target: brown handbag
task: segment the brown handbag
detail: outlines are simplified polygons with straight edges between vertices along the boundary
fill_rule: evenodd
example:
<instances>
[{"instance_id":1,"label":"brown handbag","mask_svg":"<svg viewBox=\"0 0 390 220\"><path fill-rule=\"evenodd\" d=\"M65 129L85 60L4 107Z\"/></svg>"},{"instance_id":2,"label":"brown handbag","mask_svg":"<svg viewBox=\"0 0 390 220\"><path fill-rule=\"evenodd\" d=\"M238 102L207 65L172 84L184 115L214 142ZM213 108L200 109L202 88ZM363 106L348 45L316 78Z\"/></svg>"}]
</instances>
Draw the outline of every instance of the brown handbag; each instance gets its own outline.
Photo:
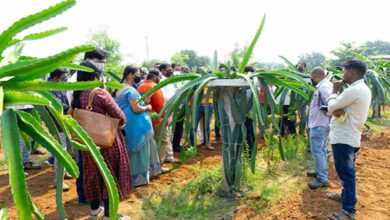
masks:
<instances>
[{"instance_id":1,"label":"brown handbag","mask_svg":"<svg viewBox=\"0 0 390 220\"><path fill-rule=\"evenodd\" d=\"M82 109L75 109L74 112L73 117L87 133L92 139L96 145L103 149L110 148L113 144L118 131L119 124L120 120L99 113L93 112L92 106L93 100L97 90L95 89L91 91L89 96L88 103L86 110Z\"/></svg>"}]
</instances>

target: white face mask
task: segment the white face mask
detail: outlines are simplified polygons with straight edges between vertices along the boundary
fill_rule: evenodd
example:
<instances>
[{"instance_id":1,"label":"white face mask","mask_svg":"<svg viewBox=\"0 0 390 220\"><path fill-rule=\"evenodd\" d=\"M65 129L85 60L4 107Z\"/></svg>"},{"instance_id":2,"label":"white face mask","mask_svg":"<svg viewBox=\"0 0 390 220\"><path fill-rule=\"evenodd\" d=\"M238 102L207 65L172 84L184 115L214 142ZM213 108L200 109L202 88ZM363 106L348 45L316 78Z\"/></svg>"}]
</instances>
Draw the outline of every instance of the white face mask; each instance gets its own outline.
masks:
<instances>
[{"instance_id":1,"label":"white face mask","mask_svg":"<svg viewBox=\"0 0 390 220\"><path fill-rule=\"evenodd\" d=\"M181 71L175 71L174 70L173 75L180 75L181 73Z\"/></svg>"},{"instance_id":2,"label":"white face mask","mask_svg":"<svg viewBox=\"0 0 390 220\"><path fill-rule=\"evenodd\" d=\"M104 71L104 63L97 63L93 62L93 63L96 67L98 69L102 72Z\"/></svg>"}]
</instances>

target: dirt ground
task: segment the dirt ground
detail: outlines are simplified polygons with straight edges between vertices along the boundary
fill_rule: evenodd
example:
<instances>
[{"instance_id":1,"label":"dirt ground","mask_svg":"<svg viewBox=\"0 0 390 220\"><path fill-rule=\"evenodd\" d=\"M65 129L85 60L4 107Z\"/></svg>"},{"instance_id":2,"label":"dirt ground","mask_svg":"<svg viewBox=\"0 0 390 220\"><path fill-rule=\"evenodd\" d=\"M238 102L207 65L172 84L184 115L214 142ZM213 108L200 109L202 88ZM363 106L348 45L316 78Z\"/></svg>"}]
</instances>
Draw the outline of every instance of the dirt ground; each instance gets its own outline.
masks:
<instances>
[{"instance_id":1,"label":"dirt ground","mask_svg":"<svg viewBox=\"0 0 390 220\"><path fill-rule=\"evenodd\" d=\"M390 219L390 180L388 176L390 172L390 127L381 132L374 134L371 140L365 140L362 145L362 149L358 152L357 165L358 193L359 198L357 215L358 219L371 220L383 220ZM325 196L326 192L338 192L341 188L331 162L330 169L331 188L312 191L306 190L301 193L284 198L272 206L263 213L259 214L247 207L240 207L231 218L239 220L248 219L326 219L327 215L340 208L340 204L326 199ZM184 184L196 177L190 169L197 164L203 168L221 166L220 146L216 146L216 150L212 151L199 148L199 154L182 167L170 173L159 176L147 186L135 189L129 198L120 204L120 213L129 214L134 219L142 219L144 215L140 212L142 205L142 198L160 190L165 189L174 183ZM55 207L55 190L53 186L53 171L51 167L45 166L42 170L31 172L27 179L29 190L35 203L45 216L45 219L57 219ZM78 204L75 180L65 180L67 184L71 186L71 190L63 194L66 211L70 219L88 219L89 207ZM16 219L16 212L8 183L8 175L3 171L0 175L0 207L7 208L11 219ZM302 181L310 180L303 177Z\"/></svg>"}]
</instances>

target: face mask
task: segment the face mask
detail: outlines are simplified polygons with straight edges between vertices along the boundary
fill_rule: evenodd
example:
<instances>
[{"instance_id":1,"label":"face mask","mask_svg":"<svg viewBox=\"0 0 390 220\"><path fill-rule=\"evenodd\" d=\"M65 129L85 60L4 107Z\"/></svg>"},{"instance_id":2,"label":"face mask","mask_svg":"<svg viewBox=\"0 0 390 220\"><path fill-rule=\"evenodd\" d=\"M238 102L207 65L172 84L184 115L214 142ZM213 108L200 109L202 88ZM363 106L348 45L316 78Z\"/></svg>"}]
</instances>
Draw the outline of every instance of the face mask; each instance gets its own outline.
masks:
<instances>
[{"instance_id":1,"label":"face mask","mask_svg":"<svg viewBox=\"0 0 390 220\"><path fill-rule=\"evenodd\" d=\"M158 84L160 81L160 77L158 75L155 80L156 83Z\"/></svg>"},{"instance_id":2,"label":"face mask","mask_svg":"<svg viewBox=\"0 0 390 220\"><path fill-rule=\"evenodd\" d=\"M173 72L173 75L180 75L181 73L181 71L177 71Z\"/></svg>"},{"instance_id":3,"label":"face mask","mask_svg":"<svg viewBox=\"0 0 390 220\"><path fill-rule=\"evenodd\" d=\"M170 71L166 73L166 77L170 77L174 74L172 73L174 72Z\"/></svg>"},{"instance_id":4,"label":"face mask","mask_svg":"<svg viewBox=\"0 0 390 220\"><path fill-rule=\"evenodd\" d=\"M104 63L94 63L94 64L98 70L100 70L102 73L104 70Z\"/></svg>"},{"instance_id":5,"label":"face mask","mask_svg":"<svg viewBox=\"0 0 390 220\"><path fill-rule=\"evenodd\" d=\"M134 83L139 83L141 81L141 77L139 76L135 76L134 79Z\"/></svg>"},{"instance_id":6,"label":"face mask","mask_svg":"<svg viewBox=\"0 0 390 220\"><path fill-rule=\"evenodd\" d=\"M66 77L60 80L62 82L67 82L68 80L68 78Z\"/></svg>"},{"instance_id":7,"label":"face mask","mask_svg":"<svg viewBox=\"0 0 390 220\"><path fill-rule=\"evenodd\" d=\"M299 72L303 73L304 72L304 68L301 66L300 66L297 68Z\"/></svg>"},{"instance_id":8,"label":"face mask","mask_svg":"<svg viewBox=\"0 0 390 220\"><path fill-rule=\"evenodd\" d=\"M318 84L312 79L311 78L312 85L316 86Z\"/></svg>"}]
</instances>

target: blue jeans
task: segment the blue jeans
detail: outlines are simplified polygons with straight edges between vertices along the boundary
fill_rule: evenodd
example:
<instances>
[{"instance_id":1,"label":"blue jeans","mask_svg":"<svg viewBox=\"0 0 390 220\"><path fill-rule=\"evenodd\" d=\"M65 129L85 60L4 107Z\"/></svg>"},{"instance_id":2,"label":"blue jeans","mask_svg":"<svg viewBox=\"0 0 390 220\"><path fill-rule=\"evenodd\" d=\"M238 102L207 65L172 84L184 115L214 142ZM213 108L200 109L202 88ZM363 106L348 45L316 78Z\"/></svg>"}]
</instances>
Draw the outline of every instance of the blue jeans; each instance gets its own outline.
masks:
<instances>
[{"instance_id":1,"label":"blue jeans","mask_svg":"<svg viewBox=\"0 0 390 220\"><path fill-rule=\"evenodd\" d=\"M19 134L20 149L21 147L22 153L22 161L23 163L30 162L30 151L26 148L26 144L21 136Z\"/></svg>"},{"instance_id":2,"label":"blue jeans","mask_svg":"<svg viewBox=\"0 0 390 220\"><path fill-rule=\"evenodd\" d=\"M326 145L329 134L329 127L315 127L310 129L310 143L311 153L315 162L315 164L317 175L317 179L323 182L328 182L327 163L327 154Z\"/></svg>"},{"instance_id":3,"label":"blue jeans","mask_svg":"<svg viewBox=\"0 0 390 220\"><path fill-rule=\"evenodd\" d=\"M341 193L342 201L342 209L349 213L355 213L357 208L355 208L357 201L356 180L355 165L355 161L357 153L360 148L355 148L345 144L333 144L332 147L335 165L336 170L342 185L342 195Z\"/></svg>"},{"instance_id":4,"label":"blue jeans","mask_svg":"<svg viewBox=\"0 0 390 220\"><path fill-rule=\"evenodd\" d=\"M204 131L203 135L204 139L204 143L206 143L206 139L207 137L210 142L210 128L211 118L213 113L213 109L212 105L209 105L208 117L208 121L206 123L205 118L206 109L205 105L203 105L198 108L198 109L196 117L196 121L195 134L197 131L198 126L200 119L201 121L201 117L204 117ZM190 139L192 146L194 143L194 139L195 141L193 134L194 133L193 129L191 129L190 135Z\"/></svg>"}]
</instances>

